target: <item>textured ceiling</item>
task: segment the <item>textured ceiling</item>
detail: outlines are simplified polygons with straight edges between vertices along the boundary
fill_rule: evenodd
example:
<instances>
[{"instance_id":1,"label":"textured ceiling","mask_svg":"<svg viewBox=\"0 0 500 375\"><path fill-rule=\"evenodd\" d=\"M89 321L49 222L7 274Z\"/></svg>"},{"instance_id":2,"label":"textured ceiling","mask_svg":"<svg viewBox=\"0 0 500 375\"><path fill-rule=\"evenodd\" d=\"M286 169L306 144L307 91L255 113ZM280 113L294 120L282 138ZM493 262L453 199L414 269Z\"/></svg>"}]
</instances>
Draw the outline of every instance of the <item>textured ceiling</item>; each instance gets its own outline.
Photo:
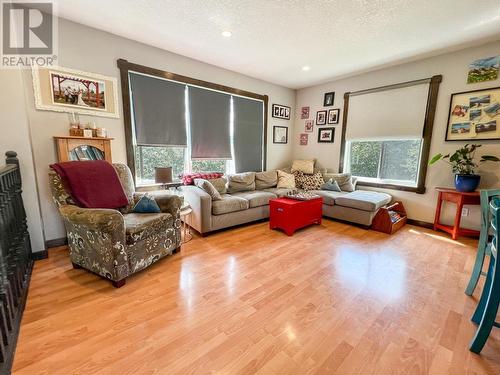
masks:
<instances>
[{"instance_id":1,"label":"textured ceiling","mask_svg":"<svg viewBox=\"0 0 500 375\"><path fill-rule=\"evenodd\" d=\"M58 0L58 14L64 18L241 73L291 88L300 88L344 76L381 67L403 61L407 61L500 38L500 0L280 0L76 0ZM221 37L222 30L230 30L234 35L230 38ZM305 72L300 68L310 65L310 70Z\"/></svg>"}]
</instances>

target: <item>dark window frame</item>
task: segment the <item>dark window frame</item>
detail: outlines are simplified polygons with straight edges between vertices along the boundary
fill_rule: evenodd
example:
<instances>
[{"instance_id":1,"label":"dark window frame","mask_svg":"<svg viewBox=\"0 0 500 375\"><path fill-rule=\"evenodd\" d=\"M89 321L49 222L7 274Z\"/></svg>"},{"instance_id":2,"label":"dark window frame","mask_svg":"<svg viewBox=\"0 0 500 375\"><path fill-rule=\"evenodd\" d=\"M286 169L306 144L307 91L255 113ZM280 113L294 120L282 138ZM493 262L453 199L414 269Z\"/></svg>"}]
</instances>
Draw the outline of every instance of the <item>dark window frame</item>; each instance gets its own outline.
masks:
<instances>
[{"instance_id":1,"label":"dark window frame","mask_svg":"<svg viewBox=\"0 0 500 375\"><path fill-rule=\"evenodd\" d=\"M135 182L135 160L133 138L133 132L131 111L130 98L130 91L129 72L135 72L201 87L249 98L260 100L264 103L263 166L266 171L267 161L267 139L268 117L268 103L269 99L268 95L263 95L219 84L189 77L158 69L153 68L129 62L124 59L117 59L117 65L120 71L120 77L122 93L122 98L125 134L127 162Z\"/></svg>"},{"instance_id":2,"label":"dark window frame","mask_svg":"<svg viewBox=\"0 0 500 375\"><path fill-rule=\"evenodd\" d=\"M410 86L415 84L429 82L429 86L424 124L422 132L422 147L416 187L395 184L372 182L362 181L358 181L358 185L363 186L376 187L404 191L414 192L418 194L424 194L426 190L425 184L426 180L428 162L430 151L432 134L434 123L439 87L442 80L442 75L434 75L433 77L426 79L412 81L353 92L346 92L344 95L344 101L341 140L341 146L339 162L339 172L342 173L344 169L344 165L346 149L346 139L345 139L347 124L349 104L349 99L351 95L378 91L384 91L390 89L401 87Z\"/></svg>"}]
</instances>

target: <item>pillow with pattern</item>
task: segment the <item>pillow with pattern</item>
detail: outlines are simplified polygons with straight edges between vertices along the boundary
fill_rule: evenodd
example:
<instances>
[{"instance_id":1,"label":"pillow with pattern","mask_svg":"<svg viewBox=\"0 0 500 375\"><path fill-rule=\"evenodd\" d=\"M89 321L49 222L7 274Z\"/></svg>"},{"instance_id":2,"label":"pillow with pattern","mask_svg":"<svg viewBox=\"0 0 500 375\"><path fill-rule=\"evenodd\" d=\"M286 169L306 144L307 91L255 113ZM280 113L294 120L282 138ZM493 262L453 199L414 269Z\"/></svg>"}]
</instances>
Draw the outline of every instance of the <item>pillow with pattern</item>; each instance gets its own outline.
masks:
<instances>
[{"instance_id":1,"label":"pillow with pattern","mask_svg":"<svg viewBox=\"0 0 500 375\"><path fill-rule=\"evenodd\" d=\"M301 172L294 172L296 184L297 188L305 190L319 190L324 183L324 181L321 171L313 174L305 174Z\"/></svg>"}]
</instances>

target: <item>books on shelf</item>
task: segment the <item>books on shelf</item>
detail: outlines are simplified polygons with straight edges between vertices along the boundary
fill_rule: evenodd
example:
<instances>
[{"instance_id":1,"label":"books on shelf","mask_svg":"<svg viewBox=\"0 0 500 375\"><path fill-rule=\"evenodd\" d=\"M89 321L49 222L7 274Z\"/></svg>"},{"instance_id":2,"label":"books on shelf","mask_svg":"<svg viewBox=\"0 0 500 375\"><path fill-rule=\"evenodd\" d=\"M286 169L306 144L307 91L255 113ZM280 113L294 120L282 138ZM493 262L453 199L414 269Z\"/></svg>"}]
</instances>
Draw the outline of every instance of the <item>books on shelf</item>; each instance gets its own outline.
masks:
<instances>
[{"instance_id":1,"label":"books on shelf","mask_svg":"<svg viewBox=\"0 0 500 375\"><path fill-rule=\"evenodd\" d=\"M95 147L82 145L82 146L77 147L70 151L70 160L80 161L93 160L104 160L104 156L101 150Z\"/></svg>"}]
</instances>

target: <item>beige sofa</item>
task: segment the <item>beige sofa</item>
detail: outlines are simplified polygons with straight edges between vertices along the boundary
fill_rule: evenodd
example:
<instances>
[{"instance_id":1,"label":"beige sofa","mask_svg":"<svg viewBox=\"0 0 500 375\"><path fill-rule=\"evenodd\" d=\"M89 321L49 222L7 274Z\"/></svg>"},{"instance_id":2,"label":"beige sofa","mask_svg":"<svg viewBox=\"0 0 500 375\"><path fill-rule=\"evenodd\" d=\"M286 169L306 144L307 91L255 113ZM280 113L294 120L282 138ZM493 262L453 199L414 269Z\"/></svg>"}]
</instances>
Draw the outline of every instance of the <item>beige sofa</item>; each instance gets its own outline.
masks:
<instances>
[{"instance_id":1,"label":"beige sofa","mask_svg":"<svg viewBox=\"0 0 500 375\"><path fill-rule=\"evenodd\" d=\"M257 182L255 190L222 194L220 200L213 200L209 194L197 186L189 185L181 187L185 200L192 206L191 226L202 235L213 231L267 218L269 217L269 200L285 196L291 190L274 187L261 188ZM360 225L369 226L379 208L389 203L392 198L388 194L370 191L357 190L353 192L338 192L318 190L310 191L323 197L323 215L327 217L355 223Z\"/></svg>"}]
</instances>

